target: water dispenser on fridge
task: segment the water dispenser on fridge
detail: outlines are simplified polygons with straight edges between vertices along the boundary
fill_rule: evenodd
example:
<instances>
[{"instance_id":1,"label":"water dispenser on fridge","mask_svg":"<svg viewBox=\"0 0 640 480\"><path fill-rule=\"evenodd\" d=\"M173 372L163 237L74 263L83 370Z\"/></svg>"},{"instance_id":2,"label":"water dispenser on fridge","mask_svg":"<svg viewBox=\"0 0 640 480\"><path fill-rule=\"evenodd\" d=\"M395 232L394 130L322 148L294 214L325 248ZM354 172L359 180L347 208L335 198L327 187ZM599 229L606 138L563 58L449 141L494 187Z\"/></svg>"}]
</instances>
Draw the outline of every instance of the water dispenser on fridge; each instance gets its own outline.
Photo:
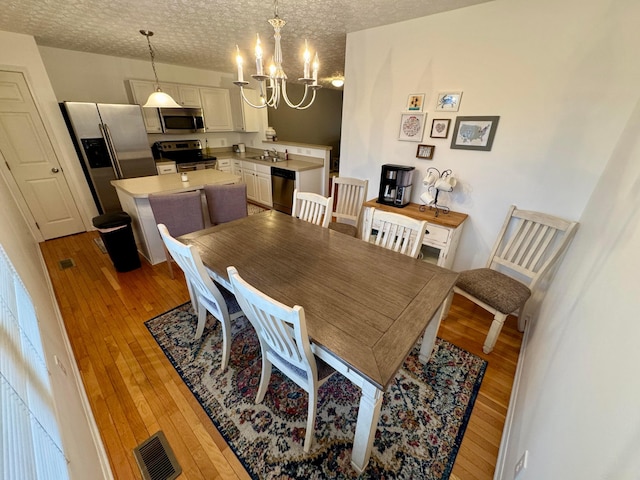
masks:
<instances>
[{"instance_id":1,"label":"water dispenser on fridge","mask_svg":"<svg viewBox=\"0 0 640 480\"><path fill-rule=\"evenodd\" d=\"M382 166L382 170L379 193L378 203L389 205L401 208L407 205L411 199L412 184L415 167L409 166L387 164Z\"/></svg>"}]
</instances>

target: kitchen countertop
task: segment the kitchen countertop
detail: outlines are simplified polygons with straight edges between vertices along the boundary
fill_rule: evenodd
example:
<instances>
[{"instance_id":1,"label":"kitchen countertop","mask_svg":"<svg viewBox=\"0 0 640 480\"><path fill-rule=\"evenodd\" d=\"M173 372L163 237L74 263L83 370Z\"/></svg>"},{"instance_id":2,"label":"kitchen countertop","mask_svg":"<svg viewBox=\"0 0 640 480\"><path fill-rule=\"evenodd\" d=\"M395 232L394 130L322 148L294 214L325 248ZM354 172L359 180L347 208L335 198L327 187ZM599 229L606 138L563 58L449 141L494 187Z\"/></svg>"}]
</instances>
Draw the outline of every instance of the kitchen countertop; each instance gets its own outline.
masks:
<instances>
[{"instance_id":1,"label":"kitchen countertop","mask_svg":"<svg viewBox=\"0 0 640 480\"><path fill-rule=\"evenodd\" d=\"M217 159L219 160L224 159L241 160L250 162L261 165L267 165L294 171L303 171L323 168L323 164L302 160L293 159L286 161L281 161L275 162L259 160L250 157L252 157L260 155L260 153L252 152L241 153L227 152L222 153L217 153Z\"/></svg>"},{"instance_id":2,"label":"kitchen countertop","mask_svg":"<svg viewBox=\"0 0 640 480\"><path fill-rule=\"evenodd\" d=\"M241 182L241 178L237 175L212 169L204 169L187 172L188 176L188 182L181 182L181 173L176 173L133 178L116 180L112 180L111 183L116 189L119 189L130 196L138 198L146 198L149 194L158 193L176 193L201 189L207 184L229 184Z\"/></svg>"}]
</instances>

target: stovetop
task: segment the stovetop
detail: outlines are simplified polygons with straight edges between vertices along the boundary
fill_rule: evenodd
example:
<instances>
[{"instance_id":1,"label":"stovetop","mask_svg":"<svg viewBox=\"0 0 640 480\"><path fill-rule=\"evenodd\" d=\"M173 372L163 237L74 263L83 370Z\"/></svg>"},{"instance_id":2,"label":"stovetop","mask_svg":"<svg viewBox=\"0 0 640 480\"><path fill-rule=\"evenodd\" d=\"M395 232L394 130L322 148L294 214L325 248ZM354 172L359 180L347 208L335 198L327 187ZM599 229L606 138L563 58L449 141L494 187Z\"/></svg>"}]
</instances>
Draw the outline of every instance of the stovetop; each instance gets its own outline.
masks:
<instances>
[{"instance_id":1,"label":"stovetop","mask_svg":"<svg viewBox=\"0 0 640 480\"><path fill-rule=\"evenodd\" d=\"M169 160L178 163L190 163L194 162L216 160L216 157L209 156L205 157L203 153L202 145L200 140L194 140L166 141L158 141L153 144L152 149L154 156L157 160Z\"/></svg>"}]
</instances>

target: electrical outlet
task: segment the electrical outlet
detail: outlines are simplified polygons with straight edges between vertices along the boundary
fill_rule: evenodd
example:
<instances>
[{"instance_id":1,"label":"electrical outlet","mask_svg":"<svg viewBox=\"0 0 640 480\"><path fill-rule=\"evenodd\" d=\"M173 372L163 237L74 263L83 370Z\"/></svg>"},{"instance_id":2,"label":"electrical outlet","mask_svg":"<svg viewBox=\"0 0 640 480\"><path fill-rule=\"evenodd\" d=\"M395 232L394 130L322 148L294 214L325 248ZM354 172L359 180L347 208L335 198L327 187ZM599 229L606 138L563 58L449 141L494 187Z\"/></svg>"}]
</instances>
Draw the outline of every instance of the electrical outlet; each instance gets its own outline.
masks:
<instances>
[{"instance_id":1,"label":"electrical outlet","mask_svg":"<svg viewBox=\"0 0 640 480\"><path fill-rule=\"evenodd\" d=\"M226 146L226 139L220 139L220 146Z\"/></svg>"},{"instance_id":2,"label":"electrical outlet","mask_svg":"<svg viewBox=\"0 0 640 480\"><path fill-rule=\"evenodd\" d=\"M519 461L516 463L515 467L515 471L514 480L518 479L520 476L521 472L527 468L528 458L528 450L525 450L524 454L520 457Z\"/></svg>"}]
</instances>

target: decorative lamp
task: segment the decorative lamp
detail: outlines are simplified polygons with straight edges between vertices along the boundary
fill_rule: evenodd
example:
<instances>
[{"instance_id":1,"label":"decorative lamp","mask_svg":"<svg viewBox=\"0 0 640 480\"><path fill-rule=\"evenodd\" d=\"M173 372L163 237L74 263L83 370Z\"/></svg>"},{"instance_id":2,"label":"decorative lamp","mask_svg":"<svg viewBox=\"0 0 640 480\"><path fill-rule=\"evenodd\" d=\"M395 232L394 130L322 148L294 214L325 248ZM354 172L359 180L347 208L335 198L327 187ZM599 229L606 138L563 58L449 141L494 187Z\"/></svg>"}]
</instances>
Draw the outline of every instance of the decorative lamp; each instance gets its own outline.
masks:
<instances>
[{"instance_id":1,"label":"decorative lamp","mask_svg":"<svg viewBox=\"0 0 640 480\"><path fill-rule=\"evenodd\" d=\"M258 34L255 48L256 74L250 75L258 82L261 102L257 105L249 101L245 95L243 89L250 82L244 81L243 66L243 60L238 46L236 44L236 52L237 80L233 83L240 88L243 101L254 108L264 108L268 106L277 109L282 98L290 108L302 110L312 105L315 99L317 90L321 88L317 81L318 77L319 61L317 51L312 62L306 39L305 43L305 51L303 57L303 76L297 80L304 84L304 95L298 103L291 102L287 94L287 76L282 67L281 30L287 22L278 16L278 0L274 0L274 18L268 20L274 30L274 37L275 43L274 54L266 73L264 67L262 46Z\"/></svg>"},{"instance_id":2,"label":"decorative lamp","mask_svg":"<svg viewBox=\"0 0 640 480\"><path fill-rule=\"evenodd\" d=\"M147 102L142 106L145 108L182 108L182 106L176 102L172 97L161 90L155 66L155 54L150 42L150 37L154 35L153 31L145 30L139 30L142 35L146 36L148 44L151 60L155 80L156 90L149 96Z\"/></svg>"}]
</instances>

